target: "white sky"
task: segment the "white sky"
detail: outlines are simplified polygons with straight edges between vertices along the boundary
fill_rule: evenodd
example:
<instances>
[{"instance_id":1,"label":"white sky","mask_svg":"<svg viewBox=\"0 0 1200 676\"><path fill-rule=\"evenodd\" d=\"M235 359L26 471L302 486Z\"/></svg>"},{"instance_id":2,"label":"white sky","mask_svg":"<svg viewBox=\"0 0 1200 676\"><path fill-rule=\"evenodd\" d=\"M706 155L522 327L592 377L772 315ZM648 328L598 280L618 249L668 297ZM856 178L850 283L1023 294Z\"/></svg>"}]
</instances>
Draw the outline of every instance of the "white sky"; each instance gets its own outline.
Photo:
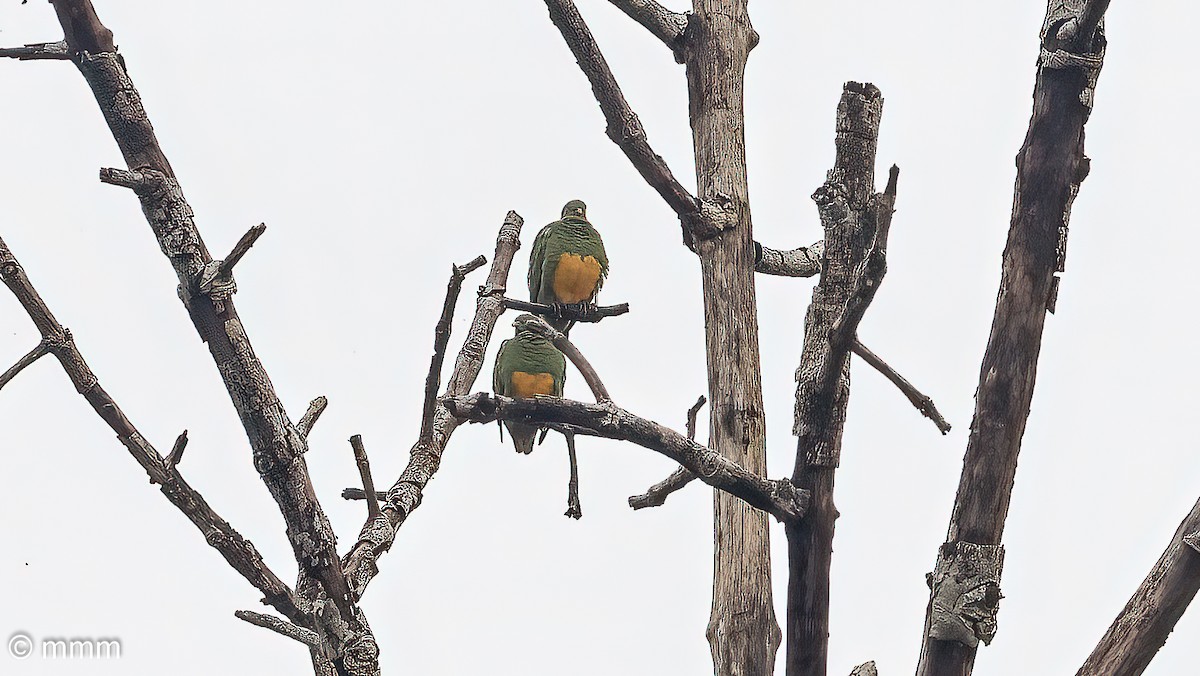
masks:
<instances>
[{"instance_id":1,"label":"white sky","mask_svg":"<svg viewBox=\"0 0 1200 676\"><path fill-rule=\"evenodd\" d=\"M685 410L705 388L698 265L680 243L678 221L603 133L603 117L541 2L380 3L98 0L214 254L223 255L247 228L265 220L269 231L238 268L240 313L294 420L317 394L332 402L312 435L308 466L345 549L356 538L365 507L337 496L359 482L346 438L363 433L378 484L390 485L402 469L418 427L423 379L450 263L492 253L496 230L510 207L526 217L525 242L572 197L586 200L613 262L602 301L631 303L631 314L572 332L622 407L681 429ZM955 429L943 438L880 376L857 362L838 484L830 674L874 658L885 676L913 671L931 568L957 485L1010 213L1015 155L1027 127L1044 2L850 1L835 3L753 2L750 11L762 39L747 68L747 136L756 237L784 249L821 237L811 194L833 162L833 113L844 80L874 81L886 96L878 165L903 168L886 280L862 327L860 338L933 398ZM1109 13L1110 47L1087 137L1093 169L1076 204L1057 314L1048 319L1039 379L1008 523L999 637L978 656L978 676L1073 673L1149 569L1200 492L1200 461L1193 433L1200 369L1186 345L1195 323L1193 253L1200 242L1189 212L1197 89L1182 80L1200 10L1194 3L1114 3ZM624 501L671 472L669 461L641 448L595 440L580 441L583 521L564 518L567 468L561 440L519 458L490 425L460 429L421 508L403 529L364 601L388 674L701 674L712 669L704 634L711 596L710 490L695 485L657 509L633 513ZM51 360L41 361L0 392L1 636L118 636L124 643L120 662L77 664L0 656L0 672L18 674L305 673L309 658L298 645L233 618L234 609L262 610L258 596L155 489ZM0 231L111 394L162 453L185 427L192 438L181 471L291 581L295 569L276 507L252 468L248 445L211 361L175 295L176 282L129 191L99 184L96 170L122 161L84 82L69 63L0 63ZM657 41L602 0L579 2L652 143L686 185L693 185L684 72ZM791 473L793 381L812 280L758 278L771 476ZM0 45L57 39L61 32L45 2L0 4ZM1200 614L1192 610L1146 673L1188 674L1200 656ZM0 370L37 344L36 332L13 298L0 292ZM782 530L775 528L776 605L782 619L786 577ZM453 350L467 329L478 272L459 306ZM523 287L526 247L511 275L513 289ZM572 376L567 395L588 398L582 379Z\"/></svg>"}]
</instances>

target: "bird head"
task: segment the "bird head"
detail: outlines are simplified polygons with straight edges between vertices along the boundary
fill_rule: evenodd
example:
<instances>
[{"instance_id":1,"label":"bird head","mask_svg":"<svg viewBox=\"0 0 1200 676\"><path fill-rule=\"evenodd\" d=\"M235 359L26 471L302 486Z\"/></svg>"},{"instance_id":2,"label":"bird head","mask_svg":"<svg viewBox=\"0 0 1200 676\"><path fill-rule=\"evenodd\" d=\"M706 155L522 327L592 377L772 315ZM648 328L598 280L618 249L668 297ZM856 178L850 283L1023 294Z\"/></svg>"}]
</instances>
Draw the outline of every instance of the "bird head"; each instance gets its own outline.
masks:
<instances>
[{"instance_id":1,"label":"bird head","mask_svg":"<svg viewBox=\"0 0 1200 676\"><path fill-rule=\"evenodd\" d=\"M535 315L527 313L523 313L516 318L513 323L517 333L528 332L536 332L536 328L540 322L540 318Z\"/></svg>"},{"instance_id":2,"label":"bird head","mask_svg":"<svg viewBox=\"0 0 1200 676\"><path fill-rule=\"evenodd\" d=\"M561 218L566 219L574 219L586 221L586 204L580 200L571 200L563 207L562 211Z\"/></svg>"}]
</instances>

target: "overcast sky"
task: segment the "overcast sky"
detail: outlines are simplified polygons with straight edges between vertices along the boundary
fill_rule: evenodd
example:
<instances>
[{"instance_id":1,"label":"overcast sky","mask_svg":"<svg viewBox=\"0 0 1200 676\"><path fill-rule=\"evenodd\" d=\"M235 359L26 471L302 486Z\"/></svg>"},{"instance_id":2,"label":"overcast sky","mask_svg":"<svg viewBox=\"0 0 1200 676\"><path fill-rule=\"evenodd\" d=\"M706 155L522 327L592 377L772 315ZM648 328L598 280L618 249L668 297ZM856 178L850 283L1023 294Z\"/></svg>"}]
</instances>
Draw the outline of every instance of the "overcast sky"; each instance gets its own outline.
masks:
<instances>
[{"instance_id":1,"label":"overcast sky","mask_svg":"<svg viewBox=\"0 0 1200 676\"><path fill-rule=\"evenodd\" d=\"M622 407L677 428L706 383L698 263L680 243L678 221L609 140L591 92L540 2L382 3L95 0L113 32L212 252L222 256L248 227L264 221L269 230L238 268L240 314L293 419L319 394L332 402L311 436L310 473L345 549L355 540L365 509L338 496L358 480L347 437L363 434L378 485L396 480L418 428L423 380L450 264L488 254L507 209L527 219L511 287L522 289L529 242L570 198L584 198L613 264L601 301L631 303L632 313L572 332ZM873 81L885 95L878 167L902 167L887 277L860 330L861 339L933 398L955 429L944 438L883 377L856 361L837 492L830 674L873 658L886 676L913 672L931 570L956 491L1010 214L1015 154L1026 132L1044 2L766 2L750 5L761 40L747 67L747 141L755 237L785 249L822 237L810 195L832 165L834 111L844 80ZM999 636L977 657L977 676L1074 673L1149 569L1200 492L1194 425L1200 368L1187 346L1195 324L1194 119L1198 90L1184 80L1200 8L1193 3L1112 3L1108 52L1086 141L1093 168L1076 203L1057 314L1048 319L1037 386L1008 521ZM588 438L579 442L583 520L564 518L568 466L560 438L518 457L492 426L464 426L455 436L420 509L403 528L363 601L388 674L704 674L712 669L704 633L711 597L711 491L696 484L658 509L632 512L625 501L670 473L671 462L641 448ZM305 673L308 653L294 643L233 618L235 609L261 610L259 596L154 488L49 358L0 391L1 635L120 637L121 661L81 665L0 655L0 672L17 674ZM68 62L0 63L0 231L112 396L163 453L185 427L192 439L180 470L288 581L296 570L277 509L252 467L249 447L214 366L175 295L176 281L129 191L98 183L97 169L123 162L83 80ZM653 145L687 186L693 185L684 71L654 38L602 0L579 2ZM757 279L771 476L791 473L793 380L813 280ZM0 45L59 39L61 32L47 3L0 3ZM1200 656L1200 612L1192 609L1147 674L1190 674ZM37 332L10 294L0 293L0 371L37 344ZM787 556L780 527L773 526L776 605L782 619ZM459 307L452 350L468 327L476 272ZM567 396L588 399L581 377L568 375Z\"/></svg>"}]
</instances>

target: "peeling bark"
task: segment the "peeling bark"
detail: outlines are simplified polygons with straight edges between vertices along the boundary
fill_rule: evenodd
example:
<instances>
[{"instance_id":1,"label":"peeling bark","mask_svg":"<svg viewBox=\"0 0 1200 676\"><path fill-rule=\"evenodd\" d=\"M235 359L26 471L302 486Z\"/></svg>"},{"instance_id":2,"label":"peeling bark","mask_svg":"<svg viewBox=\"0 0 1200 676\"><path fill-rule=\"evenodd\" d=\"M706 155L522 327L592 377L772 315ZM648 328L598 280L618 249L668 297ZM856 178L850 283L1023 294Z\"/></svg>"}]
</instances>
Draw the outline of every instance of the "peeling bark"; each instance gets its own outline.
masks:
<instances>
[{"instance_id":1,"label":"peeling bark","mask_svg":"<svg viewBox=\"0 0 1200 676\"><path fill-rule=\"evenodd\" d=\"M790 676L822 676L826 675L829 628L829 581L835 520L838 514L833 501L834 477L840 458L842 434L849 394L850 356L856 340L856 330L886 271L886 245L896 193L898 170L893 166L886 192L874 193L875 159L883 99L874 84L846 83L837 110L835 163L825 183L813 194L825 233L820 282L815 289L807 313L796 395L795 428L798 444L793 483L811 492L810 507L805 519L784 528L788 539L789 569L786 673Z\"/></svg>"},{"instance_id":2,"label":"peeling bark","mask_svg":"<svg viewBox=\"0 0 1200 676\"><path fill-rule=\"evenodd\" d=\"M1099 21L1108 1L1082 0L1050 0L1041 34L1042 43L1034 94L1034 106L1027 135L1018 156L1014 204L1007 245L1003 257L1002 278L989 340L982 362L974 418L944 552L962 545L992 547L1001 544L1023 434L1030 409L1046 313L1055 310L1058 286L1057 272L1064 270L1067 229L1071 206L1090 165L1084 153L1084 128L1094 97L1094 90L1106 43ZM968 640L939 640L933 629L936 596L930 597L917 676L967 676L972 670L977 648ZM973 625L972 611L965 609L959 624Z\"/></svg>"}]
</instances>

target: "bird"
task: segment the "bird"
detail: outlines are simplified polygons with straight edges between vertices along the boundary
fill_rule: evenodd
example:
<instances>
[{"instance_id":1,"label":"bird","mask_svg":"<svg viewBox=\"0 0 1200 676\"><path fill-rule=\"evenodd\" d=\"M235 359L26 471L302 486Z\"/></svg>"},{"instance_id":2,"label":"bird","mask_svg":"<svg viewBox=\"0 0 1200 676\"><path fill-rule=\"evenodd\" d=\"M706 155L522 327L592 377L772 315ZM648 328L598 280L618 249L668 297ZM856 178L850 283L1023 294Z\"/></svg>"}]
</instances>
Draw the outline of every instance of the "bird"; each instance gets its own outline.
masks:
<instances>
[{"instance_id":1,"label":"bird","mask_svg":"<svg viewBox=\"0 0 1200 676\"><path fill-rule=\"evenodd\" d=\"M537 395L562 397L566 372L565 356L550 342L532 326L541 319L530 314L522 314L514 320L515 334L513 338L503 341L496 356L493 377L493 389L496 394L512 398L531 398ZM504 421L504 425L508 430L517 452L527 454L531 453L540 426L513 421Z\"/></svg>"},{"instance_id":2,"label":"bird","mask_svg":"<svg viewBox=\"0 0 1200 676\"><path fill-rule=\"evenodd\" d=\"M593 304L609 270L609 263L600 234L587 219L585 202L571 199L563 208L560 219L543 227L536 237L531 250L528 277L530 300L535 303L554 306L561 314L561 306L573 304ZM554 316L548 320L556 329L567 333L574 322Z\"/></svg>"}]
</instances>

